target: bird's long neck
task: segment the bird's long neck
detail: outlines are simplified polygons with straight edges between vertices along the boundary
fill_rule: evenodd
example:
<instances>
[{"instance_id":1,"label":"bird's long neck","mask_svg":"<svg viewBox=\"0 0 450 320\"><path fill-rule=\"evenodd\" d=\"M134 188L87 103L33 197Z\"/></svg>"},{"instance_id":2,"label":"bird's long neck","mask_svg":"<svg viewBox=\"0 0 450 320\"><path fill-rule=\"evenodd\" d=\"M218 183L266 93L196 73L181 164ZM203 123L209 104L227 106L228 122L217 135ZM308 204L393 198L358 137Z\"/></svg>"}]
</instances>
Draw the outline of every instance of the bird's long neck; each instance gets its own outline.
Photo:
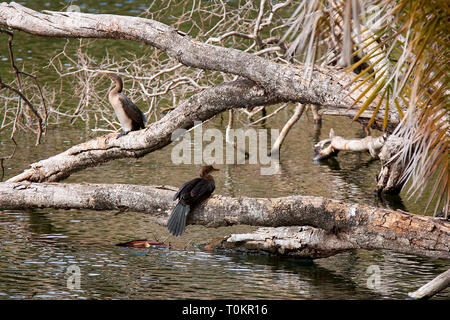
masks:
<instances>
[{"instance_id":1,"label":"bird's long neck","mask_svg":"<svg viewBox=\"0 0 450 320\"><path fill-rule=\"evenodd\" d=\"M113 94L122 92L123 88L123 83L121 79L119 78L115 78L112 80L114 80L116 87L110 92Z\"/></svg>"},{"instance_id":2,"label":"bird's long neck","mask_svg":"<svg viewBox=\"0 0 450 320\"><path fill-rule=\"evenodd\" d=\"M202 178L209 180L214 181L214 179L212 175L208 174L201 175Z\"/></svg>"}]
</instances>

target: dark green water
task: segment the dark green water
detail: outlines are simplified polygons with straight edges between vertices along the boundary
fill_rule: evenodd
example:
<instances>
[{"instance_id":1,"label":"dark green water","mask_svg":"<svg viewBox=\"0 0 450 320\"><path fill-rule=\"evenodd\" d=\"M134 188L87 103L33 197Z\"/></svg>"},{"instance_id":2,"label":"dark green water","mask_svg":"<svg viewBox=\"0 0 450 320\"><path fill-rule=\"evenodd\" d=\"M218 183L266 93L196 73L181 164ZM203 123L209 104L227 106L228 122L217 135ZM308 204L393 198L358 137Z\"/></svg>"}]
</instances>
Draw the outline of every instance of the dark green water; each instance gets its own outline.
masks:
<instances>
[{"instance_id":1,"label":"dark green water","mask_svg":"<svg viewBox=\"0 0 450 320\"><path fill-rule=\"evenodd\" d=\"M125 213L50 209L21 212L0 212L0 299L83 299L87 298L108 299L246 298L291 299L371 299L390 298L403 299L409 291L413 291L449 267L448 262L383 251L358 251L348 252L314 262L267 256L227 255L200 251L195 247L214 238L255 229L247 226L208 228L200 226L189 226L181 238L170 237L164 226L157 225L145 214L129 212ZM258 165L223 165L216 177L216 194L235 196L275 197L295 194L314 195L377 206L386 206L422 214L425 206L424 201L415 202L401 198L380 200L372 194L379 165L366 154L352 153L341 153L336 160L320 164L312 162L314 142L327 137L330 128L334 128L337 134L347 137L358 137L362 135L360 126L342 118L325 117L321 131L314 127L311 115L307 114L297 123L284 144L281 157L281 174L273 176L260 176ZM168 161L173 147L169 146L138 160L130 159L118 160L74 174L64 182L159 184L178 186L195 175L198 169L188 165L175 165ZM5 162L6 179L20 173L31 163L48 157L89 139L92 132L67 126L52 127L39 146L34 146L35 135L17 134L18 148L14 159ZM29 69L38 70L40 78L51 84L56 77L51 69L41 69L55 53L60 51L66 41L37 38L16 32L17 49L15 62ZM128 1L119 2L72 1L85 12L139 15L148 7L145 1ZM173 243L175 249L135 249L116 247L116 243L144 238ZM78 266L81 272L80 289L68 289L68 266ZM0 42L0 71L4 79L11 76L4 42ZM25 1L21 3L36 9L60 9L60 2ZM293 112L289 109L280 112L277 118L267 123L267 127L280 128ZM369 286L367 268L373 264L380 269L379 286ZM0 155L9 154L11 147L7 132L0 132ZM205 126L223 129L227 122L219 117ZM110 47L118 44L111 41L97 41L95 53L101 55L105 42ZM139 44L120 41L120 45L138 49ZM171 11L165 22L170 21L182 7ZM449 299L449 290L438 295L438 299Z\"/></svg>"}]
</instances>

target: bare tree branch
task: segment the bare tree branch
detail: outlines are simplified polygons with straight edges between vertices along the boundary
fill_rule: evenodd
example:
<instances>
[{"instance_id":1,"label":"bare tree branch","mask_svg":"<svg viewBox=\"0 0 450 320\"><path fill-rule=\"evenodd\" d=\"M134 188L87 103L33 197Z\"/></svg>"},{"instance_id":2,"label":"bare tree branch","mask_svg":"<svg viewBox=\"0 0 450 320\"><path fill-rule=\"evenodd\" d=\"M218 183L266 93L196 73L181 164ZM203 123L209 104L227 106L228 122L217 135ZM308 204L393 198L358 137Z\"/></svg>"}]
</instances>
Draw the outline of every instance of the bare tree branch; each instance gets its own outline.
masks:
<instances>
[{"instance_id":1,"label":"bare tree branch","mask_svg":"<svg viewBox=\"0 0 450 320\"><path fill-rule=\"evenodd\" d=\"M417 290L413 292L408 293L408 297L415 299L428 299L449 287L450 287L450 269L449 269L438 276L428 283L423 286Z\"/></svg>"},{"instance_id":2,"label":"bare tree branch","mask_svg":"<svg viewBox=\"0 0 450 320\"><path fill-rule=\"evenodd\" d=\"M21 101L24 100L29 108L32 112L36 118L38 122L38 134L36 140L36 145L40 144L42 133L46 131L47 123L47 110L44 97L40 86L36 76L23 71L20 71L14 62L13 44L13 39L14 35L11 31L0 28L0 33L4 33L9 36L8 41L8 51L9 53L11 66L15 73L18 87L18 90L13 88L10 86L3 83L0 77L0 89L5 87L15 92L19 97L19 105L11 135L13 139L16 128L17 121L21 111ZM44 120L30 101L25 97L21 79L20 74L33 78L36 85L40 94L41 102L44 112Z\"/></svg>"},{"instance_id":3,"label":"bare tree branch","mask_svg":"<svg viewBox=\"0 0 450 320\"><path fill-rule=\"evenodd\" d=\"M271 149L270 154L271 155L278 153L279 155L281 147L281 146L290 130L293 126L301 117L305 108L306 107L302 104L298 104L294 110L294 114L292 116L286 123L282 129L279 135Z\"/></svg>"},{"instance_id":4,"label":"bare tree branch","mask_svg":"<svg viewBox=\"0 0 450 320\"><path fill-rule=\"evenodd\" d=\"M282 101L279 97L269 95L261 88L249 80L236 80L203 91L191 97L161 119L153 123L144 130L136 131L118 139L116 134L109 134L75 146L62 153L30 165L32 167L17 176L9 178L8 182L33 181L31 182L59 181L84 168L95 166L114 159L129 157L141 157L151 152L159 149L171 143L171 135L177 128L188 129L194 125L194 121L205 121L222 112L232 108L243 108L277 103Z\"/></svg>"},{"instance_id":5,"label":"bare tree branch","mask_svg":"<svg viewBox=\"0 0 450 320\"><path fill-rule=\"evenodd\" d=\"M7 84L2 82L1 77L0 79L0 89L6 88L7 89L12 91L20 97L25 102L36 117L38 121L38 134L36 140L36 145L40 144L40 140L42 135L42 131L43 125L42 119L32 104L29 100L22 92L20 89L17 89ZM16 118L17 120L17 115ZM13 133L12 136L13 138Z\"/></svg>"},{"instance_id":6,"label":"bare tree branch","mask_svg":"<svg viewBox=\"0 0 450 320\"><path fill-rule=\"evenodd\" d=\"M282 227L309 226L320 230L304 229L308 233L315 233L317 237L304 238L304 246L297 246L294 241L292 248L301 250L310 243L323 251L335 249L333 254L343 250L360 248L369 249L387 249L438 258L450 259L450 222L423 216L385 209L375 208L359 204L351 204L319 197L307 196L293 196L278 198L252 198L244 197L234 198L214 195L191 212L188 218L188 224L199 224L211 227L242 224L271 227ZM0 209L42 208L49 207L60 209L127 210L151 214L160 223L164 225L175 203L171 200L177 188L166 186L151 186L92 184L0 183ZM274 240L272 248L276 248L276 237L280 238L280 230L273 230L263 237L259 235L259 241L268 245ZM284 234L284 240L299 241L298 237L300 230ZM330 240L320 245L317 239ZM315 257L321 257L323 252L318 252ZM247 241L252 241L248 236Z\"/></svg>"}]
</instances>

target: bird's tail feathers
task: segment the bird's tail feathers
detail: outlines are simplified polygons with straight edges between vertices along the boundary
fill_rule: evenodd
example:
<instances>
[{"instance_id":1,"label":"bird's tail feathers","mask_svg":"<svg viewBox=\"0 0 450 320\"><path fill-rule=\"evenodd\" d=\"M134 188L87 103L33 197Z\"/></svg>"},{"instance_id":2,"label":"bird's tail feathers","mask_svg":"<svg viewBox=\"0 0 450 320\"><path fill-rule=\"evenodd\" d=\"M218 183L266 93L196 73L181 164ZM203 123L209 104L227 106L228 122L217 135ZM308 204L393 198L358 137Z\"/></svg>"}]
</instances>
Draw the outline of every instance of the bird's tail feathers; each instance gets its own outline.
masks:
<instances>
[{"instance_id":1,"label":"bird's tail feathers","mask_svg":"<svg viewBox=\"0 0 450 320\"><path fill-rule=\"evenodd\" d=\"M179 236L182 234L185 228L186 224L186 218L190 210L190 206L189 205L178 202L176 206L173 210L169 218L167 226L169 231L172 235Z\"/></svg>"}]
</instances>

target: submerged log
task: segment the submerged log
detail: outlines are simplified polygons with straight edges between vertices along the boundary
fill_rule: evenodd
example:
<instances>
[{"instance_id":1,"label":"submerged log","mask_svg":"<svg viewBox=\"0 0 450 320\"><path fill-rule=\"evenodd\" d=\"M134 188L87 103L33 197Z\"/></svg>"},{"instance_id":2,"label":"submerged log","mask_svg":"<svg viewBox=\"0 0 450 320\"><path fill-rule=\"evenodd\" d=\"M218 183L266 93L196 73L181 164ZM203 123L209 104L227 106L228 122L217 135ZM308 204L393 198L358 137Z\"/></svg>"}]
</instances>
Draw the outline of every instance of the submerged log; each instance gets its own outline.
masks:
<instances>
[{"instance_id":1,"label":"submerged log","mask_svg":"<svg viewBox=\"0 0 450 320\"><path fill-rule=\"evenodd\" d=\"M193 210L188 219L187 224L199 224L212 227L241 224L270 227L308 226L323 230L316 233L324 241L314 241L314 236L309 240L318 257L329 253L333 241L344 249L360 248L365 249L389 249L394 251L439 258L450 259L450 222L427 216L415 215L400 211L395 211L311 196L292 196L277 198L256 198L242 197L234 198L215 195ZM0 210L11 210L35 208L80 209L107 210L128 210L151 214L158 223L165 224L169 215L175 204L172 199L177 188L165 186L111 185L105 184L0 183ZM298 235L290 239L298 242ZM289 237L279 238L288 241ZM301 231L309 232L306 228ZM268 235L269 239L274 236Z\"/></svg>"},{"instance_id":2,"label":"submerged log","mask_svg":"<svg viewBox=\"0 0 450 320\"><path fill-rule=\"evenodd\" d=\"M413 292L408 293L408 296L413 299L428 299L449 287L450 287L450 269L449 269L438 276L428 283L423 286L417 290Z\"/></svg>"},{"instance_id":3,"label":"submerged log","mask_svg":"<svg viewBox=\"0 0 450 320\"><path fill-rule=\"evenodd\" d=\"M387 137L383 135L384 136L376 137L368 136L364 138L360 139L346 139L340 136L336 136L333 129L330 129L329 139L326 139L318 142L315 146L315 150L318 154L313 160L324 160L337 155L341 151L354 151L359 152L364 151L368 151L373 158L377 157L380 150L383 146ZM328 145L325 149L325 147L328 143Z\"/></svg>"}]
</instances>

